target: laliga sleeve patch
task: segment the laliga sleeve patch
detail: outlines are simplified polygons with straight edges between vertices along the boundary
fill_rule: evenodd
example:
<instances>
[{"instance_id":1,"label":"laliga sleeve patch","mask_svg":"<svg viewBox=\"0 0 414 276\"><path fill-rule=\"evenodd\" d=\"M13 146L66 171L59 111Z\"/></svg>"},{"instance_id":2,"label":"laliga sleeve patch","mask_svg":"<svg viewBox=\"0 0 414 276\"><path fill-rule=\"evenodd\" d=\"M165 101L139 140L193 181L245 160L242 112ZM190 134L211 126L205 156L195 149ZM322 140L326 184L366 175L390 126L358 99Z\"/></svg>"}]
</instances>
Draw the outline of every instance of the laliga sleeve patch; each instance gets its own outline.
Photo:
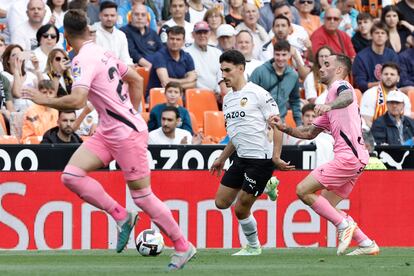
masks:
<instances>
[{"instance_id":1,"label":"laliga sleeve patch","mask_svg":"<svg viewBox=\"0 0 414 276\"><path fill-rule=\"evenodd\" d=\"M79 81L81 78L81 68L79 64L75 64L72 68L72 75L75 81Z\"/></svg>"},{"instance_id":2,"label":"laliga sleeve patch","mask_svg":"<svg viewBox=\"0 0 414 276\"><path fill-rule=\"evenodd\" d=\"M349 88L349 85L345 84L340 84L338 88L337 89L337 95L338 95L343 92L348 90L352 90L350 86Z\"/></svg>"}]
</instances>

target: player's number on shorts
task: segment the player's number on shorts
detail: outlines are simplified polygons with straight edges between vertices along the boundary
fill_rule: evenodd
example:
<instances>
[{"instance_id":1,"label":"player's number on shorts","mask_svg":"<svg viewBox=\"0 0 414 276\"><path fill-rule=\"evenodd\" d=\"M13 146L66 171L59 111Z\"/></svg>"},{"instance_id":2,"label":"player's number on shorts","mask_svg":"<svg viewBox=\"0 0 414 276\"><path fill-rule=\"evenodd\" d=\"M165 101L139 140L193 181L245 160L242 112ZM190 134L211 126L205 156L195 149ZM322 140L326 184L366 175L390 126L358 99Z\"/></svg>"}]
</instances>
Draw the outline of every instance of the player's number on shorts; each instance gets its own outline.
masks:
<instances>
[{"instance_id":1,"label":"player's number on shorts","mask_svg":"<svg viewBox=\"0 0 414 276\"><path fill-rule=\"evenodd\" d=\"M116 91L121 101L123 102L125 101L127 97L124 93L124 95L122 95L122 90L123 82L121 78L119 78L119 79ZM115 74L120 75L116 67L110 67L108 71L108 73L110 80L114 80L115 78Z\"/></svg>"}]
</instances>

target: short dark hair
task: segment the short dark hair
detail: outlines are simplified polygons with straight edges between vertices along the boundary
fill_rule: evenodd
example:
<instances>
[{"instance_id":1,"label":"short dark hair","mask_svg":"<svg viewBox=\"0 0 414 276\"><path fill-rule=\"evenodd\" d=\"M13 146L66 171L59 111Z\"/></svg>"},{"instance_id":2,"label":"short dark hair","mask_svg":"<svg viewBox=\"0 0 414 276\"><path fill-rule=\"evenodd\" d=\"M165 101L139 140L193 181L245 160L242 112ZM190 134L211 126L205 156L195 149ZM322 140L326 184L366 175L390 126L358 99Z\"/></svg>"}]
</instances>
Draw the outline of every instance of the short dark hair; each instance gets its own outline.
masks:
<instances>
[{"instance_id":1,"label":"short dark hair","mask_svg":"<svg viewBox=\"0 0 414 276\"><path fill-rule=\"evenodd\" d=\"M231 63L235 65L241 65L245 66L246 65L246 61L245 58L242 53L237 50L229 50L221 54L219 61L220 63L225 62Z\"/></svg>"},{"instance_id":2,"label":"short dark hair","mask_svg":"<svg viewBox=\"0 0 414 276\"><path fill-rule=\"evenodd\" d=\"M88 26L88 19L86 14L83 10L77 9L73 10L68 10L65 15L64 18L64 22L63 22L65 33L66 33L70 36L76 37L78 36L82 36L86 33L85 32L89 31Z\"/></svg>"},{"instance_id":3,"label":"short dark hair","mask_svg":"<svg viewBox=\"0 0 414 276\"><path fill-rule=\"evenodd\" d=\"M106 9L111 8L115 8L116 11L118 7L118 6L115 2L107 1L103 1L105 2L101 2L100 7L100 12L101 12Z\"/></svg>"},{"instance_id":4,"label":"short dark hair","mask_svg":"<svg viewBox=\"0 0 414 276\"><path fill-rule=\"evenodd\" d=\"M54 6L53 0L47 0L47 3L46 3L50 8L53 13L54 8L55 10L55 4ZM68 0L65 0L62 6L62 10L64 11L68 10Z\"/></svg>"},{"instance_id":5,"label":"short dark hair","mask_svg":"<svg viewBox=\"0 0 414 276\"><path fill-rule=\"evenodd\" d=\"M397 13L399 20L400 23L403 19L404 21L404 17L399 8L395 5L389 5L387 6L382 8L381 15L381 22L385 23L385 19L386 15L390 12L394 12Z\"/></svg>"},{"instance_id":6,"label":"short dark hair","mask_svg":"<svg viewBox=\"0 0 414 276\"><path fill-rule=\"evenodd\" d=\"M291 22L290 21L286 16L282 15L279 15L275 17L273 21L272 27L273 27L276 21L277 20L279 19L286 20L288 24L288 26L291 26Z\"/></svg>"},{"instance_id":7,"label":"short dark hair","mask_svg":"<svg viewBox=\"0 0 414 276\"><path fill-rule=\"evenodd\" d=\"M48 79L42 79L44 80L40 80L38 84L38 88L39 90L46 89L53 89L54 91L55 87L52 81Z\"/></svg>"},{"instance_id":8,"label":"short dark hair","mask_svg":"<svg viewBox=\"0 0 414 276\"><path fill-rule=\"evenodd\" d=\"M366 12L361 12L363 13L359 13L357 17L357 23L358 21L367 20L371 20L372 22L373 18L371 14Z\"/></svg>"},{"instance_id":9,"label":"short dark hair","mask_svg":"<svg viewBox=\"0 0 414 276\"><path fill-rule=\"evenodd\" d=\"M381 74L384 70L384 69L388 67L389 68L395 69L398 73L399 76L400 74L400 68L398 64L394 62L387 62L383 64L381 70Z\"/></svg>"},{"instance_id":10,"label":"short dark hair","mask_svg":"<svg viewBox=\"0 0 414 276\"><path fill-rule=\"evenodd\" d=\"M72 112L75 116L76 118L76 111L74 110L59 110L58 116L59 118L62 113L67 114L71 114Z\"/></svg>"},{"instance_id":11,"label":"short dark hair","mask_svg":"<svg viewBox=\"0 0 414 276\"><path fill-rule=\"evenodd\" d=\"M279 40L281 41L277 41L274 45L274 49L275 53L277 51L285 51L290 52L291 47L288 41L286 40Z\"/></svg>"},{"instance_id":12,"label":"short dark hair","mask_svg":"<svg viewBox=\"0 0 414 276\"><path fill-rule=\"evenodd\" d=\"M43 34L47 33L49 29L53 28L55 30L57 37L55 38L56 42L56 44L59 40L59 32L55 25L49 23L44 25L39 28L36 34L36 38L39 46L40 44L41 38Z\"/></svg>"},{"instance_id":13,"label":"short dark hair","mask_svg":"<svg viewBox=\"0 0 414 276\"><path fill-rule=\"evenodd\" d=\"M173 106L166 106L164 110L163 110L161 114L165 112L171 111L175 113L176 114L176 118L179 119L180 117L179 111L177 107Z\"/></svg>"},{"instance_id":14,"label":"short dark hair","mask_svg":"<svg viewBox=\"0 0 414 276\"><path fill-rule=\"evenodd\" d=\"M347 76L350 72L351 74L352 67L352 63L351 59L347 56L343 54L333 54L336 58L337 62L338 62L345 66L345 67L347 71Z\"/></svg>"},{"instance_id":15,"label":"short dark hair","mask_svg":"<svg viewBox=\"0 0 414 276\"><path fill-rule=\"evenodd\" d=\"M182 34L184 37L185 39L185 31L184 27L176 25L177 26L169 27L167 30L167 35L170 35L170 33L174 35Z\"/></svg>"},{"instance_id":16,"label":"short dark hair","mask_svg":"<svg viewBox=\"0 0 414 276\"><path fill-rule=\"evenodd\" d=\"M375 22L372 26L370 31L371 35L377 30L380 29L380 30L384 30L387 34L389 37L389 30L386 24L385 23L380 21L381 22Z\"/></svg>"},{"instance_id":17,"label":"short dark hair","mask_svg":"<svg viewBox=\"0 0 414 276\"><path fill-rule=\"evenodd\" d=\"M182 87L180 83L175 81L170 81L170 83L169 81L165 87L165 90L163 91L167 91L170 88L175 88L179 89L181 95L183 92L183 91Z\"/></svg>"},{"instance_id":18,"label":"short dark hair","mask_svg":"<svg viewBox=\"0 0 414 276\"><path fill-rule=\"evenodd\" d=\"M314 111L315 105L316 104L309 103L307 104L306 104L302 107L301 112L302 112L302 116L305 115L306 112L310 111Z\"/></svg>"},{"instance_id":19,"label":"short dark hair","mask_svg":"<svg viewBox=\"0 0 414 276\"><path fill-rule=\"evenodd\" d=\"M276 10L281 8L285 6L287 6L290 10L290 4L286 1L280 1L282 2L276 3L276 4L272 6L272 13L274 14Z\"/></svg>"}]
</instances>

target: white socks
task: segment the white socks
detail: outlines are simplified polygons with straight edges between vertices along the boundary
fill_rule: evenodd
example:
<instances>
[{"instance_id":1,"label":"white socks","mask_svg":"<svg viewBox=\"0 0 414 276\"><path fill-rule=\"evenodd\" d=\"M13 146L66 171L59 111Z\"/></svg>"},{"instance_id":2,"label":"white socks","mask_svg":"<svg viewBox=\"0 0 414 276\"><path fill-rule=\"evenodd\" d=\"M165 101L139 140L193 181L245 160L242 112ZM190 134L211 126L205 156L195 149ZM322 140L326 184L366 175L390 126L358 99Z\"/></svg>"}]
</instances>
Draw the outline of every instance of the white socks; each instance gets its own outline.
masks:
<instances>
[{"instance_id":1,"label":"white socks","mask_svg":"<svg viewBox=\"0 0 414 276\"><path fill-rule=\"evenodd\" d=\"M256 248L260 247L260 243L258 239L257 228L257 223L253 215L251 214L248 218L240 220L239 221L240 224L244 234L247 240L249 245Z\"/></svg>"},{"instance_id":2,"label":"white socks","mask_svg":"<svg viewBox=\"0 0 414 276\"><path fill-rule=\"evenodd\" d=\"M341 222L337 227L337 228L342 230L343 229L347 228L349 224L347 220L344 218Z\"/></svg>"}]
</instances>

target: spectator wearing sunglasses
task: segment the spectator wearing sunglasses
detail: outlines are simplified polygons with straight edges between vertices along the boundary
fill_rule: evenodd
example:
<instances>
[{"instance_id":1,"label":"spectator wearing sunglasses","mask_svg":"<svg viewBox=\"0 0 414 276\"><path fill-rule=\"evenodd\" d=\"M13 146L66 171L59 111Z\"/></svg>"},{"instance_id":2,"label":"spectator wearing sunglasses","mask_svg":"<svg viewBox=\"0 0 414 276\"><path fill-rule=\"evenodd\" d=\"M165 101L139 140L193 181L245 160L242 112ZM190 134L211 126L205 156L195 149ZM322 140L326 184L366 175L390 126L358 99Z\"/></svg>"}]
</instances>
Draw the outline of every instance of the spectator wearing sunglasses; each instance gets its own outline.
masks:
<instances>
[{"instance_id":1,"label":"spectator wearing sunglasses","mask_svg":"<svg viewBox=\"0 0 414 276\"><path fill-rule=\"evenodd\" d=\"M340 54L340 53L344 54L353 59L356 55L351 39L346 33L338 29L341 21L341 11L336 8L329 8L326 12L324 18L324 24L313 33L311 37L312 44L312 48L313 52L317 52L322 46L326 45L330 47L334 52Z\"/></svg>"},{"instance_id":2,"label":"spectator wearing sunglasses","mask_svg":"<svg viewBox=\"0 0 414 276\"><path fill-rule=\"evenodd\" d=\"M315 6L315 1L313 0L295 0L295 5L299 11L301 26L304 27L307 32L309 36L311 36L313 32L321 26L321 22L319 16L313 15L311 13Z\"/></svg>"},{"instance_id":3,"label":"spectator wearing sunglasses","mask_svg":"<svg viewBox=\"0 0 414 276\"><path fill-rule=\"evenodd\" d=\"M48 56L46 67L45 77L49 78L53 83L56 90L57 88L57 96L59 97L70 94L72 86L73 81L73 77L72 77L70 60L66 52L63 49L58 48L51 50Z\"/></svg>"},{"instance_id":4,"label":"spectator wearing sunglasses","mask_svg":"<svg viewBox=\"0 0 414 276\"><path fill-rule=\"evenodd\" d=\"M39 28L36 34L36 38L38 43L38 47L34 50L32 55L31 62L26 62L26 68L27 70L44 72L46 68L47 59L49 54L56 46L59 40L59 34L58 30L54 25L50 24L46 24Z\"/></svg>"}]
</instances>

